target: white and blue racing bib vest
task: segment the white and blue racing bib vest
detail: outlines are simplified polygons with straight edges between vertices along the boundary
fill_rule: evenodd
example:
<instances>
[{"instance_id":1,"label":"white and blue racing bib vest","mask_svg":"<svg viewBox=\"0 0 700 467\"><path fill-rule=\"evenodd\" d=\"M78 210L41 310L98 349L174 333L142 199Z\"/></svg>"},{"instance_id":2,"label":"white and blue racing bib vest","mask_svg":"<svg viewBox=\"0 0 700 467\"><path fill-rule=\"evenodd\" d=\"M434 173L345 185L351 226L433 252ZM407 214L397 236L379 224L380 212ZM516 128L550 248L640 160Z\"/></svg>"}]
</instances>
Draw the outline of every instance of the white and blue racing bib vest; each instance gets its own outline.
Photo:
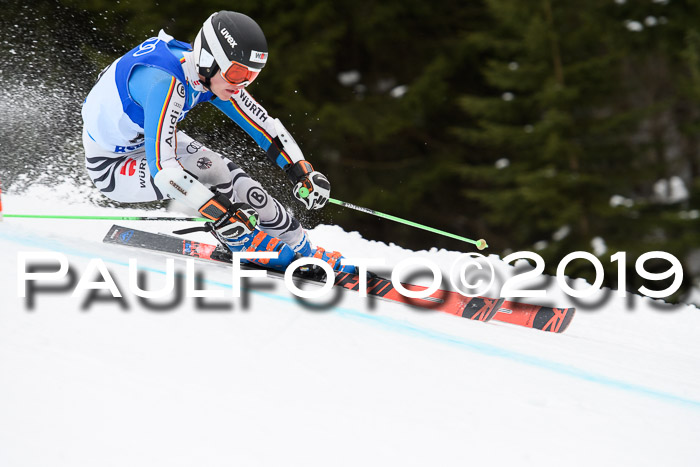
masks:
<instances>
[{"instance_id":1,"label":"white and blue racing bib vest","mask_svg":"<svg viewBox=\"0 0 700 467\"><path fill-rule=\"evenodd\" d=\"M176 47L185 50L190 48L189 44L176 40L161 30L159 35L143 42L107 67L83 103L82 114L85 129L90 137L101 146L116 153L132 151L144 146L144 110L132 97L129 91L129 79L136 66L145 66L160 69L175 77L181 83L186 84L187 80L180 61L170 50L168 46ZM188 98L179 117L180 121L186 114L200 99L193 101Z\"/></svg>"}]
</instances>

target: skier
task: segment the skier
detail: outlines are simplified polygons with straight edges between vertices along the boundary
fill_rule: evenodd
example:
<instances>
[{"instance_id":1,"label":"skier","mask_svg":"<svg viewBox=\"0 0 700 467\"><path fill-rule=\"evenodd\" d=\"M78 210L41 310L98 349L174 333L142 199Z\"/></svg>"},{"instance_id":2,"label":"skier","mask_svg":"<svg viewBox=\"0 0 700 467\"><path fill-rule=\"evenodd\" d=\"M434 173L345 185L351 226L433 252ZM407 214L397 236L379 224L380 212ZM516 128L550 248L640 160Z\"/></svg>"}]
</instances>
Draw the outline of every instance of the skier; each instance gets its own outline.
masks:
<instances>
[{"instance_id":1,"label":"skier","mask_svg":"<svg viewBox=\"0 0 700 467\"><path fill-rule=\"evenodd\" d=\"M268 267L283 269L297 256L314 256L325 260L337 271L355 272L355 267L345 263L341 254L313 247L300 223L240 167L177 129L177 125L196 104L210 102L248 133L265 152L270 160L284 171L293 185L293 195L308 209L320 209L328 202L331 186L324 174L314 170L281 122L267 113L246 91L246 87L256 79L268 59L267 41L256 21L243 14L226 10L211 14L197 34L193 45L178 41L161 30L157 37L148 39L115 61L103 71L83 104L83 139L88 174L97 188L108 197L119 202L147 202L169 197L195 209L213 222L207 226L218 239L232 251L278 251L278 260L251 260Z\"/></svg>"}]
</instances>

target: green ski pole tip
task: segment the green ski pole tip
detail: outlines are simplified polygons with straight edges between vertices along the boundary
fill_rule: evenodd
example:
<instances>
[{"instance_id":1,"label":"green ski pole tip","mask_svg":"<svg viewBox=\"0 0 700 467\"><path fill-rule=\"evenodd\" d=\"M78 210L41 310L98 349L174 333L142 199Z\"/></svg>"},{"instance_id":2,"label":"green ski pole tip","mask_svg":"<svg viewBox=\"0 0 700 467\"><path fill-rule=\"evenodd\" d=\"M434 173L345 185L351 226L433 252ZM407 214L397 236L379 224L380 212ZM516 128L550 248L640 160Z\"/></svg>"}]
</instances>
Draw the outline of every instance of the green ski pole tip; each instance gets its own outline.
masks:
<instances>
[{"instance_id":1,"label":"green ski pole tip","mask_svg":"<svg viewBox=\"0 0 700 467\"><path fill-rule=\"evenodd\" d=\"M480 239L476 242L476 246L478 250L483 250L488 247L488 246L485 240L484 239Z\"/></svg>"}]
</instances>

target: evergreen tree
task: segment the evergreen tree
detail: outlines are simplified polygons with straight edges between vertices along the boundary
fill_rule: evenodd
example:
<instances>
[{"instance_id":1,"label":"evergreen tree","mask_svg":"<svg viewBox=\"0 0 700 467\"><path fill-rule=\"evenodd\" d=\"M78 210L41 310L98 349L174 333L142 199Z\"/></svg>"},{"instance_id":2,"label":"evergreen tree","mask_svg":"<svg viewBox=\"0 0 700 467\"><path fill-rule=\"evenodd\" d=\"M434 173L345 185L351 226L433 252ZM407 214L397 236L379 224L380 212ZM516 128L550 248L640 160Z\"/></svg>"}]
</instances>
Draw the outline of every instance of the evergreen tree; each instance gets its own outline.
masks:
<instances>
[{"instance_id":1,"label":"evergreen tree","mask_svg":"<svg viewBox=\"0 0 700 467\"><path fill-rule=\"evenodd\" d=\"M612 2L597 0L576 4L546 0L535 2L520 2L516 0L488 0L487 4L492 15L492 24L469 37L470 44L488 57L480 68L488 90L486 94L465 95L461 100L464 110L477 121L477 128L459 127L453 131L479 154L479 164L468 163L458 168L467 188L462 192L465 197L479 202L489 223L491 244L499 250L538 249L552 271L560 258L568 252L593 250L592 241L599 236L611 246L629 235L620 225L620 214L611 200L631 191L645 167L638 164L639 151L629 138L648 109L620 102L624 87L621 76L622 51L616 41L616 18L610 11Z\"/></svg>"}]
</instances>

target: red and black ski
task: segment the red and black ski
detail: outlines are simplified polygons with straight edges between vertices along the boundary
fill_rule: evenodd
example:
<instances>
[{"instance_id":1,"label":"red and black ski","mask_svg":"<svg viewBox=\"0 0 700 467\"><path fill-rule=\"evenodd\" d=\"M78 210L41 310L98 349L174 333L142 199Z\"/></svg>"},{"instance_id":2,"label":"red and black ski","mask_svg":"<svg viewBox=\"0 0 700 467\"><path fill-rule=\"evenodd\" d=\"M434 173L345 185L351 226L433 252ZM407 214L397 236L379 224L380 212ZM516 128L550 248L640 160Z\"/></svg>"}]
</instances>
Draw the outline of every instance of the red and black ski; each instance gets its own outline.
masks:
<instances>
[{"instance_id":1,"label":"red and black ski","mask_svg":"<svg viewBox=\"0 0 700 467\"><path fill-rule=\"evenodd\" d=\"M572 320L575 313L575 308L556 308L536 305L532 305L519 302L505 301L498 310L493 319L499 321L523 326L550 332L561 333L565 331Z\"/></svg>"},{"instance_id":2,"label":"red and black ski","mask_svg":"<svg viewBox=\"0 0 700 467\"><path fill-rule=\"evenodd\" d=\"M444 290L438 290L430 296L422 299L405 297L394 288L390 280L379 277L370 277L367 281L367 295L416 307L449 313L472 320L488 321L494 317L505 300L485 297L466 297L456 292ZM217 249L214 245L193 241L179 237L152 233L131 228L113 225L103 240L106 243L118 244L171 254L198 258L203 260L224 263L229 261L211 255ZM335 279L335 285L350 290L359 290L359 276L351 273L339 273ZM407 289L413 291L425 291L426 287L408 284L401 284ZM282 277L283 273L275 270L265 269L270 276ZM242 268L263 269L261 267L249 264L241 264ZM301 276L302 281L319 282Z\"/></svg>"},{"instance_id":3,"label":"red and black ski","mask_svg":"<svg viewBox=\"0 0 700 467\"><path fill-rule=\"evenodd\" d=\"M565 332L575 313L575 308L556 308L485 297L467 297L455 292L440 289L425 299L411 299L400 294L393 286L390 280L379 277L370 277L367 283L367 295L421 308L449 313L472 320L485 321L494 320L555 333ZM103 242L124 245L155 251L198 258L208 261L223 263L229 262L211 256L216 247L210 244L193 241L179 237L152 233L130 228L113 225L105 237ZM351 273L339 273L335 280L335 285L350 290L359 290L359 276ZM408 284L403 284L406 289L418 291L427 289L426 287ZM267 269L269 276L282 277L284 273ZM242 264L243 268L263 269L257 266ZM307 278L300 278L305 281L318 282Z\"/></svg>"}]
</instances>

